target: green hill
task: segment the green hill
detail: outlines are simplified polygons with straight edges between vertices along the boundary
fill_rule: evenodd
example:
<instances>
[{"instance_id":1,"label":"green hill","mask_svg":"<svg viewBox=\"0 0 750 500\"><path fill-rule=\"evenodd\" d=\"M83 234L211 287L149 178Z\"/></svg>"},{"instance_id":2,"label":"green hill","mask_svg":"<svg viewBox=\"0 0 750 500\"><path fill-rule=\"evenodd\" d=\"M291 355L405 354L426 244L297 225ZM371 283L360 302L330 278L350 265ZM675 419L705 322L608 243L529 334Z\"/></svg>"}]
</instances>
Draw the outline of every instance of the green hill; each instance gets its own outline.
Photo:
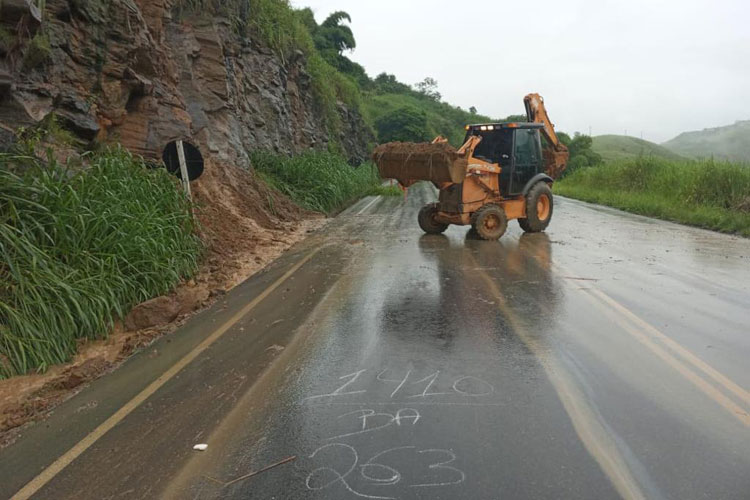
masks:
<instances>
[{"instance_id":1,"label":"green hill","mask_svg":"<svg viewBox=\"0 0 750 500\"><path fill-rule=\"evenodd\" d=\"M664 147L654 143L634 137L617 135L602 135L593 137L593 149L596 153L600 154L605 161L611 161L623 159L629 159L646 156L670 159L675 160L684 159L682 156Z\"/></svg>"},{"instance_id":2,"label":"green hill","mask_svg":"<svg viewBox=\"0 0 750 500\"><path fill-rule=\"evenodd\" d=\"M732 125L722 127L705 129L701 131L686 132L663 144L664 147L674 152L687 156L701 158L715 158L738 162L750 162L750 120L739 121Z\"/></svg>"}]
</instances>

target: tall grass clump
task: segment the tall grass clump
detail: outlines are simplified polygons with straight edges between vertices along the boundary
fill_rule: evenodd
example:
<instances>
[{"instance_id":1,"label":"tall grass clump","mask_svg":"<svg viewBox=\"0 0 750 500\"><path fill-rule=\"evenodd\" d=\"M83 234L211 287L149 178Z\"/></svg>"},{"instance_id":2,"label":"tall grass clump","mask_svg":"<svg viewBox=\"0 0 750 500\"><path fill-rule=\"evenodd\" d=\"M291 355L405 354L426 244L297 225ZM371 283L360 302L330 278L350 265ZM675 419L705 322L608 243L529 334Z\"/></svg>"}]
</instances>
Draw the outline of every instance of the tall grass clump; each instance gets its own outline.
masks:
<instances>
[{"instance_id":1,"label":"tall grass clump","mask_svg":"<svg viewBox=\"0 0 750 500\"><path fill-rule=\"evenodd\" d=\"M42 369L54 364L68 361L76 351L77 340L102 338L108 334L116 318L121 318L137 303L167 292L180 281L196 271L201 248L189 202L170 175L164 169L150 170L138 159L119 148L104 151L92 157L87 168L73 172L51 160L44 166L33 157L0 155L0 306L0 378Z\"/></svg>"},{"instance_id":2,"label":"tall grass clump","mask_svg":"<svg viewBox=\"0 0 750 500\"><path fill-rule=\"evenodd\" d=\"M694 161L678 161L655 157L640 157L635 159L621 160L595 167L583 168L575 171L556 184L556 191L563 195L588 201L612 206L644 215L654 216L716 230L750 236L750 166L710 160Z\"/></svg>"},{"instance_id":3,"label":"tall grass clump","mask_svg":"<svg viewBox=\"0 0 750 500\"><path fill-rule=\"evenodd\" d=\"M382 181L375 167L370 164L364 164L356 168L351 167L342 157L328 152L309 152L292 158L263 151L257 151L251 154L251 161L256 171L273 187L288 196L298 204L308 209L330 214L361 197L373 194L393 194L391 190L381 188Z\"/></svg>"}]
</instances>

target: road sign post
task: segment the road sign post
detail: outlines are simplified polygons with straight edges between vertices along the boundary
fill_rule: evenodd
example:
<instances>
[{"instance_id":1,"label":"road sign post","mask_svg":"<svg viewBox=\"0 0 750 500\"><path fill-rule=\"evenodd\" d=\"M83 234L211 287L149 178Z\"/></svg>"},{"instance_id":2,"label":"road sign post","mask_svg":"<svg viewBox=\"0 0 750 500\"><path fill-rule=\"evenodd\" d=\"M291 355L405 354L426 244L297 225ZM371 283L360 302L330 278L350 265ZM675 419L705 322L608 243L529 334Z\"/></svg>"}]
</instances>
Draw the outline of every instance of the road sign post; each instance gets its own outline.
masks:
<instances>
[{"instance_id":1,"label":"road sign post","mask_svg":"<svg viewBox=\"0 0 750 500\"><path fill-rule=\"evenodd\" d=\"M187 195L188 199L192 201L192 197L190 187L190 180L187 168L184 149L182 140L176 141L176 146L179 162L180 167L181 181L184 189Z\"/></svg>"}]
</instances>

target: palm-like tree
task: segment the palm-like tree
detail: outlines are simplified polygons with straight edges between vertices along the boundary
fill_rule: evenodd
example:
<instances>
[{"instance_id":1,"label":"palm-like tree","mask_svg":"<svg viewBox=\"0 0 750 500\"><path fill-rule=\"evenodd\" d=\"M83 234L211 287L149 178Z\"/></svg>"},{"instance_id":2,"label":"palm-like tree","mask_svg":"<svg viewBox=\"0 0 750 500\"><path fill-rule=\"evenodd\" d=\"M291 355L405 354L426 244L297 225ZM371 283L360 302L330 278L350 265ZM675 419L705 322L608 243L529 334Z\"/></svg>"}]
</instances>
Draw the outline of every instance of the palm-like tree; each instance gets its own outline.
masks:
<instances>
[{"instance_id":1,"label":"palm-like tree","mask_svg":"<svg viewBox=\"0 0 750 500\"><path fill-rule=\"evenodd\" d=\"M324 22L317 28L314 38L319 50L335 50L340 54L347 50L353 50L356 46L356 42L351 28L345 24L342 24L343 21L351 22L351 17L347 12L341 11L336 11L328 16Z\"/></svg>"},{"instance_id":2,"label":"palm-like tree","mask_svg":"<svg viewBox=\"0 0 750 500\"><path fill-rule=\"evenodd\" d=\"M316 48L325 61L340 71L352 77L365 87L370 81L363 67L347 58L343 53L348 50L352 50L357 46L352 30L345 22L351 22L351 16L345 11L336 11L329 15L322 24L318 25L315 19L313 12L309 7L297 11L300 20L310 33Z\"/></svg>"}]
</instances>

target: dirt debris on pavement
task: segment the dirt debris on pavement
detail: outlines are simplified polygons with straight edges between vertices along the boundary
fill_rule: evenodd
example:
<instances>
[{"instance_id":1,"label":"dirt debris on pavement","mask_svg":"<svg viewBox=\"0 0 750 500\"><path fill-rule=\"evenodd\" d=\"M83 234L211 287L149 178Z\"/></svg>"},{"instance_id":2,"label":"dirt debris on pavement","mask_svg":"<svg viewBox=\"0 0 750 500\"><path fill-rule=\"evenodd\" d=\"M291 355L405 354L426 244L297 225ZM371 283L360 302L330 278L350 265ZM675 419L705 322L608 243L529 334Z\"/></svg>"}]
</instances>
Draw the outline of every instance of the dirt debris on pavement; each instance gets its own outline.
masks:
<instances>
[{"instance_id":1,"label":"dirt debris on pavement","mask_svg":"<svg viewBox=\"0 0 750 500\"><path fill-rule=\"evenodd\" d=\"M88 383L111 371L135 352L148 346L156 339L175 330L197 312L210 306L219 298L282 254L288 248L325 223L324 215L303 210L286 197L270 189L251 173L232 165L208 165L203 175L191 186L197 207L196 214L200 222L201 237L206 247L201 267L194 278L183 283L168 295L157 297L136 306L122 321L117 323L107 339L92 341L81 341L77 356L70 363L52 367L44 374L33 374L0 380L0 448L15 441L26 423L43 418L57 406L77 393Z\"/></svg>"}]
</instances>

